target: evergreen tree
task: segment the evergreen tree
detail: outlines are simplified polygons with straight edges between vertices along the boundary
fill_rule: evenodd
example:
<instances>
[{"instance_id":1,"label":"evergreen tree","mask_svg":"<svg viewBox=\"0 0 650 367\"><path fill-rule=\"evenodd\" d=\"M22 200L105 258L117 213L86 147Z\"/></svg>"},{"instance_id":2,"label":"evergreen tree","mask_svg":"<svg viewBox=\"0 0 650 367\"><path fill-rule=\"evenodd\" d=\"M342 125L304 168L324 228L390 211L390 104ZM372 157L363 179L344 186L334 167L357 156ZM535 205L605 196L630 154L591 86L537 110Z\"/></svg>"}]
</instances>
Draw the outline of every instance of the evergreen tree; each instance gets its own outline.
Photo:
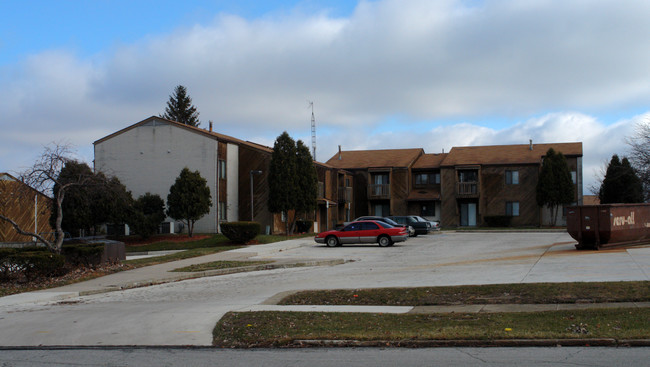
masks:
<instances>
[{"instance_id":1,"label":"evergreen tree","mask_svg":"<svg viewBox=\"0 0 650 367\"><path fill-rule=\"evenodd\" d=\"M296 203L296 207L295 208L297 213L307 214L315 210L317 205L318 185L316 170L313 161L309 148L300 140L298 139L296 149L296 168L298 183L297 182Z\"/></svg>"},{"instance_id":2,"label":"evergreen tree","mask_svg":"<svg viewBox=\"0 0 650 367\"><path fill-rule=\"evenodd\" d=\"M176 179L174 184L170 187L170 191L167 197L167 215L176 220L179 220L187 225L189 236L192 237L195 222L209 212L212 204L210 190L205 179L201 176L199 171L191 172L186 166Z\"/></svg>"},{"instance_id":3,"label":"evergreen tree","mask_svg":"<svg viewBox=\"0 0 650 367\"><path fill-rule=\"evenodd\" d=\"M643 187L641 181L632 167L628 159L624 157L622 162L615 153L612 157L608 166L599 191L599 196L601 204L620 203L636 203L643 202Z\"/></svg>"},{"instance_id":4,"label":"evergreen tree","mask_svg":"<svg viewBox=\"0 0 650 367\"><path fill-rule=\"evenodd\" d=\"M53 188L53 192L56 197L61 187L67 184L84 181L84 185L74 185L67 188L65 195L65 199L61 204L61 227L63 231L68 233L74 237L82 235L81 230L85 230L90 228L92 224L92 214L89 184L92 180L93 173L88 164L72 160L68 160L65 164L58 175L57 180ZM51 225L54 227L58 216L58 211L53 208L50 220Z\"/></svg>"},{"instance_id":5,"label":"evergreen tree","mask_svg":"<svg viewBox=\"0 0 650 367\"><path fill-rule=\"evenodd\" d=\"M551 209L552 217L552 224L556 224L558 210L560 206L573 202L574 198L574 187L569 169L564 155L560 152L556 153L551 147L544 157L536 189L536 197L537 203L540 207L547 206Z\"/></svg>"},{"instance_id":6,"label":"evergreen tree","mask_svg":"<svg viewBox=\"0 0 650 367\"><path fill-rule=\"evenodd\" d=\"M147 193L134 200L132 212L129 218L128 224L133 230L143 238L147 238L156 233L159 225L165 218L165 205L164 201L159 195Z\"/></svg>"},{"instance_id":7,"label":"evergreen tree","mask_svg":"<svg viewBox=\"0 0 650 367\"><path fill-rule=\"evenodd\" d=\"M198 127L200 123L198 118L199 113L194 105L192 105L192 100L189 96L185 87L179 84L174 90L174 94L170 96L165 112L161 117L188 125Z\"/></svg>"},{"instance_id":8,"label":"evergreen tree","mask_svg":"<svg viewBox=\"0 0 650 367\"><path fill-rule=\"evenodd\" d=\"M296 148L296 143L285 130L275 141L269 169L269 173L268 177L269 185L269 194L268 205L270 213L279 213L283 212L287 214L286 233L291 234L290 229L288 215L289 211L296 208L298 187Z\"/></svg>"}]
</instances>

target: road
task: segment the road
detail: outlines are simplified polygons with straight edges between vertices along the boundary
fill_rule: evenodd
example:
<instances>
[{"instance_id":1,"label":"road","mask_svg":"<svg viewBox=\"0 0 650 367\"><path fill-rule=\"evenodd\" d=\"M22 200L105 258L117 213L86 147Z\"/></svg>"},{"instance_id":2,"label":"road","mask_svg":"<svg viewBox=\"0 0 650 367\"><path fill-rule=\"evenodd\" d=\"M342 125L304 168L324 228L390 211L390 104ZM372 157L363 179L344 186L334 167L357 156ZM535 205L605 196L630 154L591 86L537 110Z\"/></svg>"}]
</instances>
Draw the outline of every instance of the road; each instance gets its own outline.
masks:
<instances>
[{"instance_id":1,"label":"road","mask_svg":"<svg viewBox=\"0 0 650 367\"><path fill-rule=\"evenodd\" d=\"M573 249L573 240L565 233L444 233L419 237L388 248L373 246L349 246L330 248L316 244L308 237L299 247L267 255L266 258L286 259L290 258L309 259L343 258L348 261L341 265L271 270L196 279L47 303L25 303L0 308L0 346L146 346L207 346L211 345L211 331L218 320L227 312L260 304L279 293L307 289L457 285L468 284L589 281L650 280L650 248L641 248L580 252Z\"/></svg>"},{"instance_id":2,"label":"road","mask_svg":"<svg viewBox=\"0 0 650 367\"><path fill-rule=\"evenodd\" d=\"M640 366L647 362L649 348L612 348L578 347L562 348L447 348L425 349L384 349L374 348L316 349L230 350L208 349L90 349L42 350L1 350L0 355L0 365L7 367L33 367L59 365L70 366L138 366L142 367L181 366L232 366L253 367L257 366L274 367L296 366L327 367L354 366L365 367L388 366L497 366L502 367L517 366L593 366L614 367Z\"/></svg>"}]
</instances>

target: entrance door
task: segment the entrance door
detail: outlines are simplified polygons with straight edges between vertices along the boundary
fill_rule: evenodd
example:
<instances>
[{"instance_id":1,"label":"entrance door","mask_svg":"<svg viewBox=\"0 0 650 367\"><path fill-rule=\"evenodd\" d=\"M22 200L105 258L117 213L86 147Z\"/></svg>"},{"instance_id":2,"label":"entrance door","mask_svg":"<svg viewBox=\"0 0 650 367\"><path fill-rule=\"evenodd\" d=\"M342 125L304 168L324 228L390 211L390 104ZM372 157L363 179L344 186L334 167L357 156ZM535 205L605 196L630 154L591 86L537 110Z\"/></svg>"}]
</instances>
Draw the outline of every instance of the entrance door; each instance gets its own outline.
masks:
<instances>
[{"instance_id":1,"label":"entrance door","mask_svg":"<svg viewBox=\"0 0 650 367\"><path fill-rule=\"evenodd\" d=\"M477 226L476 220L477 218L476 203L460 203L460 226Z\"/></svg>"}]
</instances>

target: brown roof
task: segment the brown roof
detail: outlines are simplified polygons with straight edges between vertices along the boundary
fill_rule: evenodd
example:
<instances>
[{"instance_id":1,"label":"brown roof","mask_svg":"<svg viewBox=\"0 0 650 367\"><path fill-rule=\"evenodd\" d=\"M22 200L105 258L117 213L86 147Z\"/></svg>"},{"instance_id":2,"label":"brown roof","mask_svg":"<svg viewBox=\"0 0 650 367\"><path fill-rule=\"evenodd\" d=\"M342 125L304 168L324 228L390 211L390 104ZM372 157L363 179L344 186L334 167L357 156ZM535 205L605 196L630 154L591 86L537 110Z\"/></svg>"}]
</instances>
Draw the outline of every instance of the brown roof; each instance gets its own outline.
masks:
<instances>
[{"instance_id":1,"label":"brown roof","mask_svg":"<svg viewBox=\"0 0 650 367\"><path fill-rule=\"evenodd\" d=\"M466 147L453 147L444 160L441 165L444 166L452 166L478 164L529 164L540 163L542 157L545 155L549 148L553 148L556 152L560 152L566 156L582 156L582 142L575 143L534 144L531 151L529 144L517 145L484 146Z\"/></svg>"},{"instance_id":2,"label":"brown roof","mask_svg":"<svg viewBox=\"0 0 650 367\"><path fill-rule=\"evenodd\" d=\"M148 123L153 120L157 120L188 130L222 141L248 146L260 150L270 153L272 153L272 148L271 148L258 144L241 140L230 136L206 130L201 128L190 126L185 124L170 120L160 117L152 116L148 118L102 138L92 143L95 145L135 128Z\"/></svg>"},{"instance_id":3,"label":"brown roof","mask_svg":"<svg viewBox=\"0 0 650 367\"><path fill-rule=\"evenodd\" d=\"M448 154L449 153L442 153L440 154L424 154L421 156L419 158L413 166L414 169L435 168L439 168L441 164Z\"/></svg>"},{"instance_id":4,"label":"brown roof","mask_svg":"<svg viewBox=\"0 0 650 367\"><path fill-rule=\"evenodd\" d=\"M338 152L325 163L335 168L349 169L362 168L385 167L410 167L416 159L424 153L423 149L419 148L415 149L398 149L376 150L342 151L340 160Z\"/></svg>"},{"instance_id":5,"label":"brown roof","mask_svg":"<svg viewBox=\"0 0 650 367\"><path fill-rule=\"evenodd\" d=\"M439 190L427 189L413 189L409 194L407 198L408 201L425 201L440 200L441 196Z\"/></svg>"}]
</instances>

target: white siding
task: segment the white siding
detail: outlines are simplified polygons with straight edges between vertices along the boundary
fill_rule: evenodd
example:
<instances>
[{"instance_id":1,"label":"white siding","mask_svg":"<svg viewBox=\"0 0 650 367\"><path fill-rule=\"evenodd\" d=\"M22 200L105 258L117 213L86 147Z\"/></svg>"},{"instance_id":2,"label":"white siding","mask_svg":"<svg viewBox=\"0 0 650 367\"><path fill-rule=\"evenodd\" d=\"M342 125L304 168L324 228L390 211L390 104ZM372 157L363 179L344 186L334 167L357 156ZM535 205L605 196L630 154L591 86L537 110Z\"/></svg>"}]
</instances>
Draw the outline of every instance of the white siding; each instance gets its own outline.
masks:
<instances>
[{"instance_id":1,"label":"white siding","mask_svg":"<svg viewBox=\"0 0 650 367\"><path fill-rule=\"evenodd\" d=\"M239 209L238 205L239 201L238 195L239 187L239 159L238 146L235 144L227 144L227 201L228 205L227 214L228 221L239 221Z\"/></svg>"},{"instance_id":2,"label":"white siding","mask_svg":"<svg viewBox=\"0 0 650 367\"><path fill-rule=\"evenodd\" d=\"M193 171L198 170L211 189L212 205L210 212L195 224L195 232L213 233L217 231L217 183L216 179L217 155L217 140L156 119L148 123L126 131L95 145L95 170L118 177L135 198L147 192L160 195L165 201L170 187L185 166Z\"/></svg>"}]
</instances>

